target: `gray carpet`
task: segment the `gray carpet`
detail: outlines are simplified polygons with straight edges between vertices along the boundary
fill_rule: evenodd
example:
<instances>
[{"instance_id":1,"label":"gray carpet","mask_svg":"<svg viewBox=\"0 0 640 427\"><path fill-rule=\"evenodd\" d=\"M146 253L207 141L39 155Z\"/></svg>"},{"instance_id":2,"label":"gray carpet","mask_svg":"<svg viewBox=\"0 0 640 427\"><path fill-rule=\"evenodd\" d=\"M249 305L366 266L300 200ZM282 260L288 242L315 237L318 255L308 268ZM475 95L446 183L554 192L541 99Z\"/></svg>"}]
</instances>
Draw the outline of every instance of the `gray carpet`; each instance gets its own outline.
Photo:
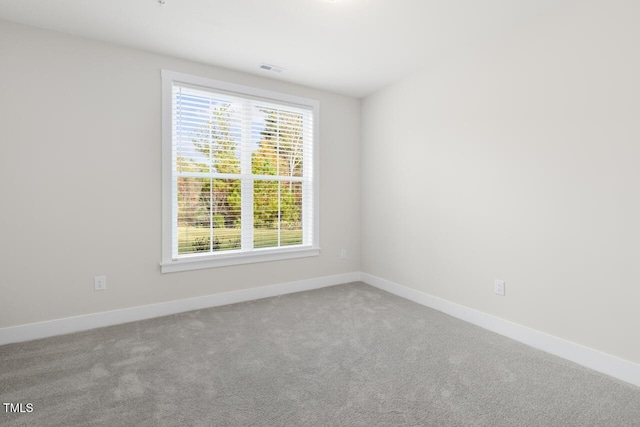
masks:
<instances>
[{"instance_id":1,"label":"gray carpet","mask_svg":"<svg viewBox=\"0 0 640 427\"><path fill-rule=\"evenodd\" d=\"M357 283L176 315L46 339L0 347L0 402L32 402L33 413L6 414L0 406L0 424L8 426L64 426L87 425L114 426L326 426L640 426L640 389L589 370L363 284Z\"/></svg>"}]
</instances>

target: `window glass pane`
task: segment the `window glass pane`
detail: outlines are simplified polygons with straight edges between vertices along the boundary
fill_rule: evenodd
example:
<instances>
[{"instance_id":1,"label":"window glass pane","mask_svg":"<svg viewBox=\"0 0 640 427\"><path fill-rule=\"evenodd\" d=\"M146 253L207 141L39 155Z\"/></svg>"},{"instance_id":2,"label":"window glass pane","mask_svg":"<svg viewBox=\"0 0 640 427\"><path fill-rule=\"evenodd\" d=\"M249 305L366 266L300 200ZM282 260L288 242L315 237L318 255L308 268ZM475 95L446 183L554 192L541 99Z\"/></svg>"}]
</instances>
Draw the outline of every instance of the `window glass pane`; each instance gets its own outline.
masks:
<instances>
[{"instance_id":1,"label":"window glass pane","mask_svg":"<svg viewBox=\"0 0 640 427\"><path fill-rule=\"evenodd\" d=\"M302 183L298 182L280 182L281 190L281 225L280 229L281 235L281 246L302 244L302 189Z\"/></svg>"},{"instance_id":2,"label":"window glass pane","mask_svg":"<svg viewBox=\"0 0 640 427\"><path fill-rule=\"evenodd\" d=\"M222 104L216 103L212 100L212 104L208 110L207 115L195 128L189 136L191 140L184 143L194 153L194 157L206 166L204 171L216 173L235 174L240 173L240 149L239 144L240 124L232 120L233 107L230 103Z\"/></svg>"},{"instance_id":3,"label":"window glass pane","mask_svg":"<svg viewBox=\"0 0 640 427\"><path fill-rule=\"evenodd\" d=\"M175 94L174 123L173 136L176 155L175 172L197 171L204 172L209 170L206 158L200 150L194 145L194 141L198 140L204 125L208 119L209 113L210 98L191 93L179 91Z\"/></svg>"},{"instance_id":4,"label":"window glass pane","mask_svg":"<svg viewBox=\"0 0 640 427\"><path fill-rule=\"evenodd\" d=\"M209 233L208 228L209 220L207 208L201 199L203 189L209 180L201 178L179 177L177 184L178 191L177 196L178 254L186 254L208 250L202 238L208 236Z\"/></svg>"},{"instance_id":5,"label":"window glass pane","mask_svg":"<svg viewBox=\"0 0 640 427\"><path fill-rule=\"evenodd\" d=\"M302 224L301 220L302 202L302 184L298 182L284 182L260 180L255 180L254 185L254 248L275 247L302 244Z\"/></svg>"},{"instance_id":6,"label":"window glass pane","mask_svg":"<svg viewBox=\"0 0 640 427\"><path fill-rule=\"evenodd\" d=\"M275 181L257 180L254 183L254 197L253 201L254 209L254 247L257 248L279 246L279 235L278 231L279 225L279 218L278 209L279 197L278 193L279 187L279 182Z\"/></svg>"},{"instance_id":7,"label":"window glass pane","mask_svg":"<svg viewBox=\"0 0 640 427\"><path fill-rule=\"evenodd\" d=\"M277 150L277 119L270 116L268 111L263 109L257 109L259 115L262 119L253 126L261 130L258 132L257 149L252 153L251 160L251 166L252 174L259 175L278 175Z\"/></svg>"},{"instance_id":8,"label":"window glass pane","mask_svg":"<svg viewBox=\"0 0 640 427\"><path fill-rule=\"evenodd\" d=\"M293 176L301 177L303 166L302 158L303 154L303 114L263 107L258 109L262 120L261 125L253 126L261 128L259 133L258 148L252 155L252 174L263 175Z\"/></svg>"},{"instance_id":9,"label":"window glass pane","mask_svg":"<svg viewBox=\"0 0 640 427\"><path fill-rule=\"evenodd\" d=\"M234 179L222 179L179 177L178 185L178 254L189 254L201 252L213 252L240 249L240 232L241 222L240 207L241 203L240 180Z\"/></svg>"},{"instance_id":10,"label":"window glass pane","mask_svg":"<svg viewBox=\"0 0 640 427\"><path fill-rule=\"evenodd\" d=\"M279 172L279 176L290 176L301 177L303 164L302 160L303 150L303 116L298 113L283 111L279 111L279 125L278 154L280 167Z\"/></svg>"}]
</instances>

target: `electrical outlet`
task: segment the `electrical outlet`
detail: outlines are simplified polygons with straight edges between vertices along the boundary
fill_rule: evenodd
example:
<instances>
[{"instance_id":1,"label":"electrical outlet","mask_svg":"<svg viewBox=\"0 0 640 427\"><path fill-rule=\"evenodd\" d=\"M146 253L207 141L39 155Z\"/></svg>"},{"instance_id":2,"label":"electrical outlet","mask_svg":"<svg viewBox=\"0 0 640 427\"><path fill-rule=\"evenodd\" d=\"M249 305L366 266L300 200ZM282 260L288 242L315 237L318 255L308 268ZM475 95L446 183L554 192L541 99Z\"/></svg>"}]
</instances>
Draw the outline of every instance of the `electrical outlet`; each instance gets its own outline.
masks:
<instances>
[{"instance_id":1,"label":"electrical outlet","mask_svg":"<svg viewBox=\"0 0 640 427\"><path fill-rule=\"evenodd\" d=\"M94 289L95 291L99 291L106 290L106 276L96 276L94 279Z\"/></svg>"},{"instance_id":2,"label":"electrical outlet","mask_svg":"<svg viewBox=\"0 0 640 427\"><path fill-rule=\"evenodd\" d=\"M347 250L345 249L341 249L340 255L340 259L344 259L343 260L347 258Z\"/></svg>"},{"instance_id":3,"label":"electrical outlet","mask_svg":"<svg viewBox=\"0 0 640 427\"><path fill-rule=\"evenodd\" d=\"M495 280L494 283L494 293L503 296L505 296L505 281L501 280Z\"/></svg>"}]
</instances>

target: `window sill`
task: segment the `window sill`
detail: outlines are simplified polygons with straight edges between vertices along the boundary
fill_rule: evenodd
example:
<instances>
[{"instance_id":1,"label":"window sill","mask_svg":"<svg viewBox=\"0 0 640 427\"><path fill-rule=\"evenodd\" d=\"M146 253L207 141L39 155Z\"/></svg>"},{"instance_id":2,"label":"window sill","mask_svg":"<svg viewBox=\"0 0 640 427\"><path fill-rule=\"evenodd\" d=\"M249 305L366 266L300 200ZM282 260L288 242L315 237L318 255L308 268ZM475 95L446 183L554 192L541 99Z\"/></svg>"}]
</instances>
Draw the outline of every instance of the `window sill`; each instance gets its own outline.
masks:
<instances>
[{"instance_id":1,"label":"window sill","mask_svg":"<svg viewBox=\"0 0 640 427\"><path fill-rule=\"evenodd\" d=\"M161 273L167 273L192 270L212 268L235 265L255 263L308 257L319 256L320 252L320 248L314 247L298 247L294 248L287 248L256 250L249 252L222 253L214 255L200 256L170 260L161 263Z\"/></svg>"}]
</instances>

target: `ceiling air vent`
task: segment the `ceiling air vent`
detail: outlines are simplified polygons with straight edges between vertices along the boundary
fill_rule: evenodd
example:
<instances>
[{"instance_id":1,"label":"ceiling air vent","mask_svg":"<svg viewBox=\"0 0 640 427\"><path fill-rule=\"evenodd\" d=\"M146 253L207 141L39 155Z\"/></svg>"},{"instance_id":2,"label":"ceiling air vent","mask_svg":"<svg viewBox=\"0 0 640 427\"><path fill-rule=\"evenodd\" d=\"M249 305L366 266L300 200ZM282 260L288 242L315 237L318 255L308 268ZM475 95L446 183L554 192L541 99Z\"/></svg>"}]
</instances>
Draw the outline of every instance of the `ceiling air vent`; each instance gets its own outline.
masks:
<instances>
[{"instance_id":1,"label":"ceiling air vent","mask_svg":"<svg viewBox=\"0 0 640 427\"><path fill-rule=\"evenodd\" d=\"M272 65L266 64L262 64L261 63L260 68L264 70L273 72L278 73L280 73L285 70L284 69L280 67Z\"/></svg>"}]
</instances>

